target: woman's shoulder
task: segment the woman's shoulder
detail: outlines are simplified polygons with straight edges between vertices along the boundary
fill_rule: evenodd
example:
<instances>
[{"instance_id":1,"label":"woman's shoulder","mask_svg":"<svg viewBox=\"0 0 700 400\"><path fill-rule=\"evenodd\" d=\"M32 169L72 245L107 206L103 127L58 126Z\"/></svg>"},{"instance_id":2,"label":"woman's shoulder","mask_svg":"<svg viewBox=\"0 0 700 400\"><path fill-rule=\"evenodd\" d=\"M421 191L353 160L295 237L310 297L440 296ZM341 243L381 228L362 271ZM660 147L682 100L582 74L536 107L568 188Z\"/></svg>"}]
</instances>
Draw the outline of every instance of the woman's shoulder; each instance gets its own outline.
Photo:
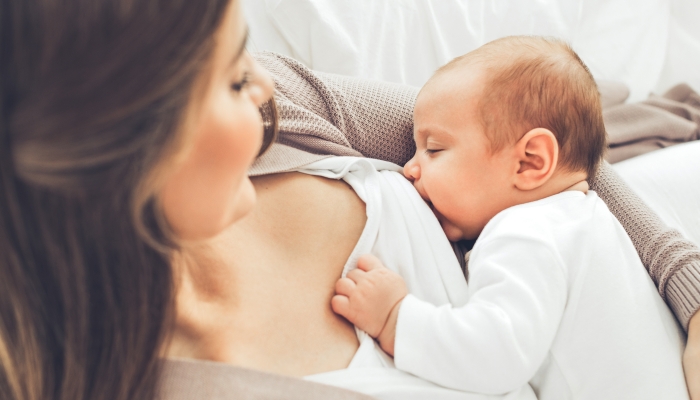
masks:
<instances>
[{"instance_id":1,"label":"woman's shoulder","mask_svg":"<svg viewBox=\"0 0 700 400\"><path fill-rule=\"evenodd\" d=\"M338 388L306 381L300 379L237 367L223 363L181 359L163 359L161 363L161 375L156 400L188 400L202 398L213 400L221 400L241 397L250 398L279 399L321 399L360 400L369 399L368 396Z\"/></svg>"}]
</instances>

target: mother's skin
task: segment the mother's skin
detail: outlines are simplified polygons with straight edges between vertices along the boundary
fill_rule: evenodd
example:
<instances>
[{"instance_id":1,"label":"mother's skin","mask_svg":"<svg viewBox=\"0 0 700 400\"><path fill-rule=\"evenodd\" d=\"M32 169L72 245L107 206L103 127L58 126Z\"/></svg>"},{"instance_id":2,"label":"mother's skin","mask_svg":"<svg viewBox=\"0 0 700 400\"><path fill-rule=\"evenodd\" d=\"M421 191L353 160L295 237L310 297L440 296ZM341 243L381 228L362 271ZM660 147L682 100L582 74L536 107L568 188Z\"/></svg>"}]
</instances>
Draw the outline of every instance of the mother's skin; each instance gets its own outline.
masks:
<instances>
[{"instance_id":1,"label":"mother's skin","mask_svg":"<svg viewBox=\"0 0 700 400\"><path fill-rule=\"evenodd\" d=\"M175 325L163 352L166 357L180 357L220 361L246 367L297 376L343 368L348 365L358 346L353 327L332 312L329 306L334 284L364 227L364 205L345 183L297 174L275 175L255 179L255 189L246 174L262 143L261 121L258 108L272 96L272 79L243 49L247 33L239 2L233 0L215 37L216 45L208 74L202 75L194 90L195 95L185 125L194 133L163 174L160 196L164 214L180 241L180 249L171 256L175 286Z\"/></svg>"},{"instance_id":2,"label":"mother's skin","mask_svg":"<svg viewBox=\"0 0 700 400\"><path fill-rule=\"evenodd\" d=\"M177 308L177 328L167 356L214 360L250 368L299 377L347 367L359 345L354 329L347 321L332 312L330 304L334 286L365 225L364 204L345 182L297 173L286 173L253 178L258 200L254 210L209 243L189 247L174 265L183 272L178 291Z\"/></svg>"}]
</instances>

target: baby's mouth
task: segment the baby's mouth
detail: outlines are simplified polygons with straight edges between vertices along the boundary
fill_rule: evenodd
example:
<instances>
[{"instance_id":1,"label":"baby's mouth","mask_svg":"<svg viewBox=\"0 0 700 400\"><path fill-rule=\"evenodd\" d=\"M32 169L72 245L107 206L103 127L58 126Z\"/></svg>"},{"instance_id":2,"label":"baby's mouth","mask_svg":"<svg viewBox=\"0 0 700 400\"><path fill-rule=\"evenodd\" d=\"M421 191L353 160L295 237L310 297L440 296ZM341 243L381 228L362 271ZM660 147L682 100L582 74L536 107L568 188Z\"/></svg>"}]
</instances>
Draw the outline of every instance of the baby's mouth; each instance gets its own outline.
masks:
<instances>
[{"instance_id":1,"label":"baby's mouth","mask_svg":"<svg viewBox=\"0 0 700 400\"><path fill-rule=\"evenodd\" d=\"M429 197L425 194L416 186L414 181L414 186L423 200L429 207L436 217L441 223L444 219L443 215L439 213L432 203L429 199Z\"/></svg>"}]
</instances>

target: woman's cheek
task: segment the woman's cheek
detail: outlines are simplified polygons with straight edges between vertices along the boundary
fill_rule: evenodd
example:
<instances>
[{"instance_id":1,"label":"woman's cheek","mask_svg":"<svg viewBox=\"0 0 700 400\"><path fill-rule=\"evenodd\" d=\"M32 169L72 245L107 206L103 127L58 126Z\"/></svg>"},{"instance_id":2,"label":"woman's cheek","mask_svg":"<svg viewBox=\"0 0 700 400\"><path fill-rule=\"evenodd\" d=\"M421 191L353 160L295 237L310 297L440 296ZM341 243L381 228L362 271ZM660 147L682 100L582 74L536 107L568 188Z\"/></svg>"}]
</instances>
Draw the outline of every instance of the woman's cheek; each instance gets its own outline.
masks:
<instances>
[{"instance_id":1,"label":"woman's cheek","mask_svg":"<svg viewBox=\"0 0 700 400\"><path fill-rule=\"evenodd\" d=\"M242 180L241 184L236 192L233 196L234 200L231 202L231 206L229 210L230 215L226 219L224 225L226 227L234 223L248 214L254 208L256 201L256 194L254 186L248 177L246 177Z\"/></svg>"},{"instance_id":2,"label":"woman's cheek","mask_svg":"<svg viewBox=\"0 0 700 400\"><path fill-rule=\"evenodd\" d=\"M262 142L262 122L258 109L248 102L240 104L232 104L228 107L221 110L220 118L221 124L218 128L219 135L217 139L211 143L212 148L210 153L216 161L210 173L217 176L215 186L219 184L219 189L210 194L219 198L220 220L223 225L222 229L246 215L253 207L255 203L255 190L247 175L249 168L254 161Z\"/></svg>"},{"instance_id":3,"label":"woman's cheek","mask_svg":"<svg viewBox=\"0 0 700 400\"><path fill-rule=\"evenodd\" d=\"M255 191L247 176L247 172L257 153L262 140L262 123L257 109L252 103L242 102L238 104L230 98L221 98L202 121L194 142L192 150L177 172L171 176L162 193L162 201L166 217L177 235L182 238L192 240L205 239L217 235L232 223L244 216L251 210L255 202Z\"/></svg>"}]
</instances>

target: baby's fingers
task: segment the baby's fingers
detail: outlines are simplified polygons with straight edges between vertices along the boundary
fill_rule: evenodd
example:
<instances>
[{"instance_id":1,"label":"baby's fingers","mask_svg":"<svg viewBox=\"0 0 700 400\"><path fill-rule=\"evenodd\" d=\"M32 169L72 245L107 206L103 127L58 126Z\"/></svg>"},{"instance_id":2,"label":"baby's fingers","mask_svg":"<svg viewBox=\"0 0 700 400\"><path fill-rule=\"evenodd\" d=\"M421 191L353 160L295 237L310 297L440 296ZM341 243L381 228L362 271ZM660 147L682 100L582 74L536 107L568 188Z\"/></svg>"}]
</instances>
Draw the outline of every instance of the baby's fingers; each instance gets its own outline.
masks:
<instances>
[{"instance_id":1,"label":"baby's fingers","mask_svg":"<svg viewBox=\"0 0 700 400\"><path fill-rule=\"evenodd\" d=\"M367 274L365 271L356 268L352 270L346 274L346 278L352 280L354 283L359 284L366 278Z\"/></svg>"},{"instance_id":2,"label":"baby's fingers","mask_svg":"<svg viewBox=\"0 0 700 400\"><path fill-rule=\"evenodd\" d=\"M369 272L369 271L377 269L385 268L381 261L375 256L371 254L363 254L358 260L357 264L357 268L363 271Z\"/></svg>"},{"instance_id":3,"label":"baby's fingers","mask_svg":"<svg viewBox=\"0 0 700 400\"><path fill-rule=\"evenodd\" d=\"M340 295L346 296L350 296L355 289L356 289L356 285L354 281L350 279L346 278L341 278L336 282L335 289L336 293Z\"/></svg>"},{"instance_id":4,"label":"baby's fingers","mask_svg":"<svg viewBox=\"0 0 700 400\"><path fill-rule=\"evenodd\" d=\"M336 295L332 297L331 304L332 310L336 313L344 317L349 320L350 308L349 301L348 297L341 295Z\"/></svg>"}]
</instances>

